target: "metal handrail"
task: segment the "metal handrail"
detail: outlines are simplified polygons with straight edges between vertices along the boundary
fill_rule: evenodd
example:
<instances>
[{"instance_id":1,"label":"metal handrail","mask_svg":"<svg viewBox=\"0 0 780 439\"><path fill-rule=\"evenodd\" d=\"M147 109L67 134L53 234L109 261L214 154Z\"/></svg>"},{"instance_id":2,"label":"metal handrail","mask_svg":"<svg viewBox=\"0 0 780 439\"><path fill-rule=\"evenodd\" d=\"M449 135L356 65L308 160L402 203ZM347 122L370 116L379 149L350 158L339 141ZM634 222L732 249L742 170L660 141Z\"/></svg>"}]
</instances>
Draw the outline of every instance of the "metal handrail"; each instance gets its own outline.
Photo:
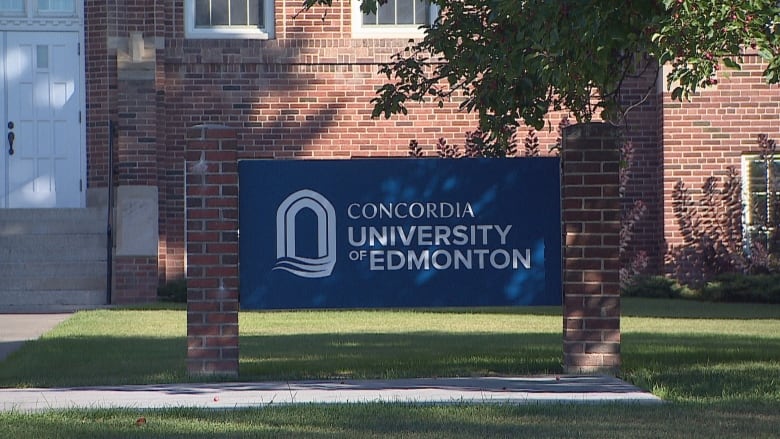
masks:
<instances>
[{"instance_id":1,"label":"metal handrail","mask_svg":"<svg viewBox=\"0 0 780 439\"><path fill-rule=\"evenodd\" d=\"M108 180L107 185L108 189L107 224L107 266L106 283L107 281L106 296L107 304L110 305L112 300L113 268L113 160L114 140L117 134L116 123L110 120L109 125L108 158Z\"/></svg>"}]
</instances>

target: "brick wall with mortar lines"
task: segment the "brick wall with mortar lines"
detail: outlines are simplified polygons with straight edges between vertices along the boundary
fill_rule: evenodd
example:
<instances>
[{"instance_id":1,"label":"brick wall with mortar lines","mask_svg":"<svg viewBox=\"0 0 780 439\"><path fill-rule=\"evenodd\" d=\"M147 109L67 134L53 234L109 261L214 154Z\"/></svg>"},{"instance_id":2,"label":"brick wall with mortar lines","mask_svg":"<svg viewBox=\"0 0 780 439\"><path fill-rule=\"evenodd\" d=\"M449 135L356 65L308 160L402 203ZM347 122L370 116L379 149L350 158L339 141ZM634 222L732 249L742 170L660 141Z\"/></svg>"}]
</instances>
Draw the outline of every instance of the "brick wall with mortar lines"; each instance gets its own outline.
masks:
<instances>
[{"instance_id":1,"label":"brick wall with mortar lines","mask_svg":"<svg viewBox=\"0 0 780 439\"><path fill-rule=\"evenodd\" d=\"M234 375L238 374L239 342L238 313L239 309L238 248L238 180L236 131L223 126L209 127L190 127L187 133L186 159L187 179L186 191L188 252L187 331L187 369L190 374L201 375L205 374Z\"/></svg>"},{"instance_id":2,"label":"brick wall with mortar lines","mask_svg":"<svg viewBox=\"0 0 780 439\"><path fill-rule=\"evenodd\" d=\"M564 367L567 373L614 372L620 369L620 316L619 261L618 254L620 221L619 178L619 153L615 147L618 142L615 128L605 124L595 124L590 126L582 125L567 128L562 157L563 174L562 193L564 233L564 296L563 349Z\"/></svg>"},{"instance_id":3,"label":"brick wall with mortar lines","mask_svg":"<svg viewBox=\"0 0 780 439\"><path fill-rule=\"evenodd\" d=\"M657 90L657 82L658 76L654 69L650 69L642 75L625 81L621 98L623 107L629 108L624 125L624 141L631 141L633 145L633 156L635 164L630 169L630 174L621 208L629 208L636 199L645 203L647 210L639 221L634 225L632 238L627 252L629 257L643 250L649 257L647 272L654 273L662 267L664 250L663 246L662 171L660 104L661 98Z\"/></svg>"},{"instance_id":4,"label":"brick wall with mortar lines","mask_svg":"<svg viewBox=\"0 0 780 439\"><path fill-rule=\"evenodd\" d=\"M127 52L127 40L130 32L141 32L150 37L156 36L156 25L162 18L163 5L151 0L131 0L109 4L105 2L86 0L85 5L86 28L85 41L87 84L87 138L88 172L87 185L91 189L108 187L109 140L109 121L117 121L113 155L114 163L114 180L111 185L158 185L158 155L164 155L164 148L160 148L158 140L160 107L155 98L158 88L154 82L121 77L124 71L118 67L118 51ZM117 303L147 302L156 298L156 287L159 282L159 266L166 261L153 257L119 256L114 258L114 286L113 301Z\"/></svg>"},{"instance_id":5,"label":"brick wall with mortar lines","mask_svg":"<svg viewBox=\"0 0 780 439\"><path fill-rule=\"evenodd\" d=\"M87 73L86 90L87 107L86 111L87 153L87 187L107 187L108 171L108 144L109 131L108 124L111 119L111 102L112 96L110 83L115 76L107 62L108 54L108 40L107 29L109 25L108 6L105 1L85 0L85 45L84 50L86 75Z\"/></svg>"},{"instance_id":6,"label":"brick wall with mortar lines","mask_svg":"<svg viewBox=\"0 0 780 439\"><path fill-rule=\"evenodd\" d=\"M761 73L765 67L757 55L745 55L743 69L739 71L720 69L717 86L706 89L691 98L690 102L671 101L668 93L664 94L662 115L664 128L663 141L663 212L665 245L678 245L683 241L674 218L672 207L672 192L675 184L681 179L691 191L694 199L698 201L702 186L707 178L711 176L722 178L728 166L734 166L740 172L740 157L744 152L757 152L757 134L765 133L776 140L780 139L780 87L767 85L761 77Z\"/></svg>"},{"instance_id":7,"label":"brick wall with mortar lines","mask_svg":"<svg viewBox=\"0 0 780 439\"><path fill-rule=\"evenodd\" d=\"M125 0L111 3L101 0L85 0L85 50L87 111L86 115L88 168L87 173L87 186L91 188L105 188L108 184L108 147L109 134L108 121L117 119L118 106L117 61L117 45L129 36L129 32L141 31L148 36L153 36L164 30L164 11L168 9L167 1L165 5L153 0Z\"/></svg>"},{"instance_id":8,"label":"brick wall with mortar lines","mask_svg":"<svg viewBox=\"0 0 780 439\"><path fill-rule=\"evenodd\" d=\"M128 304L129 303L148 303L156 299L156 289L150 290L150 286L156 286L158 281L157 257L123 256L118 256L114 258L113 285L113 291L112 303Z\"/></svg>"}]
</instances>

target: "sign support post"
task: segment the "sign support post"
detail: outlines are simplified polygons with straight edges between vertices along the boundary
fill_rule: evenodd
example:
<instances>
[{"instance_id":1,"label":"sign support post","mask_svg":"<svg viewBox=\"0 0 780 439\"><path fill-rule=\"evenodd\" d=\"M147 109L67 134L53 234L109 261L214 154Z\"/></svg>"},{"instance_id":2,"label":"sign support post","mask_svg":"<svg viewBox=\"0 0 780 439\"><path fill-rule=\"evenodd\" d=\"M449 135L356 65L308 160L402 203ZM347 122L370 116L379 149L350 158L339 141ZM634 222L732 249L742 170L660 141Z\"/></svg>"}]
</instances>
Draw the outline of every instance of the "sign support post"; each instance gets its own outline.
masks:
<instances>
[{"instance_id":1,"label":"sign support post","mask_svg":"<svg viewBox=\"0 0 780 439\"><path fill-rule=\"evenodd\" d=\"M569 374L588 373L617 374L621 364L620 343L619 233L621 216L619 194L619 177L620 159L617 130L611 125L593 123L568 126L564 131L562 152L563 176L564 276L563 330L564 372Z\"/></svg>"},{"instance_id":2,"label":"sign support post","mask_svg":"<svg viewBox=\"0 0 780 439\"><path fill-rule=\"evenodd\" d=\"M238 274L238 180L235 130L220 125L198 125L188 130L186 157L186 207L187 273L187 371L193 375L238 375L239 341L238 313L239 309Z\"/></svg>"}]
</instances>

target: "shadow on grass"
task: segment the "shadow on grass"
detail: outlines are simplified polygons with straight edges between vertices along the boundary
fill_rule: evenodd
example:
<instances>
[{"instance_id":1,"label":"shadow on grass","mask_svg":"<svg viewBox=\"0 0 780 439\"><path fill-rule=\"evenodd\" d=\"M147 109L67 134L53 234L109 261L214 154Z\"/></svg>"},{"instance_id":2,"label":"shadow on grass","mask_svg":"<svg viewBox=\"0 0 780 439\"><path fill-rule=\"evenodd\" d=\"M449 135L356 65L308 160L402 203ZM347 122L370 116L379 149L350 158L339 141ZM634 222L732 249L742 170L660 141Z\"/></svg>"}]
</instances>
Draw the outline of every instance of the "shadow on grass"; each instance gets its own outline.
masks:
<instances>
[{"instance_id":1,"label":"shadow on grass","mask_svg":"<svg viewBox=\"0 0 780 439\"><path fill-rule=\"evenodd\" d=\"M557 438L564 437L595 438L615 437L634 438L672 438L715 437L722 438L775 437L780 416L777 403L764 405L668 404L650 406L625 404L615 405L462 405L418 405L377 403L341 405L298 405L221 411L196 409L136 410L88 410L68 411L52 414L0 414L5 433L14 438L61 437L75 438L90 437L193 437L249 437L354 438L377 437L442 438L508 437ZM140 415L147 421L140 427L134 425Z\"/></svg>"},{"instance_id":2,"label":"shadow on grass","mask_svg":"<svg viewBox=\"0 0 780 439\"><path fill-rule=\"evenodd\" d=\"M536 333L518 335L464 334L427 332L422 333L380 334L359 333L273 336L241 336L240 382L285 380L395 378L558 374L561 369L561 335ZM780 401L780 339L721 335L677 335L642 333L630 333L623 336L623 378L664 398L675 401L712 400L763 400ZM185 338L93 337L43 338L27 344L0 364L0 387L42 387L169 383L198 381L185 373L186 342Z\"/></svg>"},{"instance_id":3,"label":"shadow on grass","mask_svg":"<svg viewBox=\"0 0 780 439\"><path fill-rule=\"evenodd\" d=\"M241 355L240 365L242 377L261 380L278 379L341 379L439 377L541 374L548 373L560 373L562 352L561 336L535 333L518 335L496 334L458 334L438 332L415 332L396 334L324 334L281 336L254 336L241 338Z\"/></svg>"},{"instance_id":4,"label":"shadow on grass","mask_svg":"<svg viewBox=\"0 0 780 439\"><path fill-rule=\"evenodd\" d=\"M370 334L357 333L275 336L241 336L240 381L270 380L398 378L458 376L520 375L561 372L561 336L546 334L509 335L430 333ZM186 338L92 337L60 337L40 339L29 343L0 364L0 387L41 387L168 383L194 381L185 374Z\"/></svg>"},{"instance_id":5,"label":"shadow on grass","mask_svg":"<svg viewBox=\"0 0 780 439\"><path fill-rule=\"evenodd\" d=\"M688 401L707 399L726 401L731 400L765 400L780 401L780 339L719 335L676 335L641 333L623 334L623 377L636 385L646 389L667 400Z\"/></svg>"},{"instance_id":6,"label":"shadow on grass","mask_svg":"<svg viewBox=\"0 0 780 439\"><path fill-rule=\"evenodd\" d=\"M39 387L129 384L174 382L187 379L185 366L186 338L162 338L89 336L69 337L41 338L27 343L0 363L0 387Z\"/></svg>"}]
</instances>

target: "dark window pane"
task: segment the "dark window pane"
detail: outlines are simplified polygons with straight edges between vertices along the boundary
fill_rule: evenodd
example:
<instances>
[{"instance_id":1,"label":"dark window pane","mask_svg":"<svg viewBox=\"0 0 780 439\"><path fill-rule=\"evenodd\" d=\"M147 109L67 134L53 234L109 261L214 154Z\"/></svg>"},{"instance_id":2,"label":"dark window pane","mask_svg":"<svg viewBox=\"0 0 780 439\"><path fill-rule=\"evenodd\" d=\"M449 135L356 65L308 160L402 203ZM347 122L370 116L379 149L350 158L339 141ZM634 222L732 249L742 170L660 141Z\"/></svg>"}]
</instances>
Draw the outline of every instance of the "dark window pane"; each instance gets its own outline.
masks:
<instances>
[{"instance_id":1,"label":"dark window pane","mask_svg":"<svg viewBox=\"0 0 780 439\"><path fill-rule=\"evenodd\" d=\"M766 174L766 167L765 163L761 161L758 161L753 163L751 171L751 177L756 177L763 178Z\"/></svg>"},{"instance_id":2,"label":"dark window pane","mask_svg":"<svg viewBox=\"0 0 780 439\"><path fill-rule=\"evenodd\" d=\"M760 243L764 249L767 245L767 239L766 234L758 232L756 232L751 234L751 242L754 243Z\"/></svg>"},{"instance_id":3,"label":"dark window pane","mask_svg":"<svg viewBox=\"0 0 780 439\"><path fill-rule=\"evenodd\" d=\"M417 0L415 3L415 23L421 25L430 23L430 7L428 2L424 0Z\"/></svg>"},{"instance_id":4,"label":"dark window pane","mask_svg":"<svg viewBox=\"0 0 780 439\"><path fill-rule=\"evenodd\" d=\"M251 25L260 26L264 21L264 9L262 0L249 0L248 18L248 22L247 24Z\"/></svg>"},{"instance_id":5,"label":"dark window pane","mask_svg":"<svg viewBox=\"0 0 780 439\"><path fill-rule=\"evenodd\" d=\"M766 221L767 205L767 199L766 195L762 194L753 194L751 202L753 210L752 213L752 224L762 224Z\"/></svg>"},{"instance_id":6,"label":"dark window pane","mask_svg":"<svg viewBox=\"0 0 780 439\"><path fill-rule=\"evenodd\" d=\"M209 9L210 0L196 0L195 7L195 27L206 27L210 26L210 13Z\"/></svg>"},{"instance_id":7,"label":"dark window pane","mask_svg":"<svg viewBox=\"0 0 780 439\"><path fill-rule=\"evenodd\" d=\"M778 218L780 218L780 182L777 175L780 170L780 160L774 159L773 163L768 163L759 157L750 157L747 162L747 170L743 178L743 183L748 193L747 197L744 201L746 212L749 217L744 225L747 240L752 244L761 244L763 248L771 252L776 252L780 247L780 234L777 230ZM774 188L768 187L768 185L774 186Z\"/></svg>"},{"instance_id":8,"label":"dark window pane","mask_svg":"<svg viewBox=\"0 0 780 439\"><path fill-rule=\"evenodd\" d=\"M364 14L363 17L363 24L366 25L375 25L377 21L377 17L375 13L371 13L369 14Z\"/></svg>"},{"instance_id":9,"label":"dark window pane","mask_svg":"<svg viewBox=\"0 0 780 439\"><path fill-rule=\"evenodd\" d=\"M228 8L228 4L229 0L212 0L211 17L211 26L224 26L229 24Z\"/></svg>"},{"instance_id":10,"label":"dark window pane","mask_svg":"<svg viewBox=\"0 0 780 439\"><path fill-rule=\"evenodd\" d=\"M780 190L780 160L776 160L774 163L773 170L774 174L773 174L775 190L777 191Z\"/></svg>"},{"instance_id":11,"label":"dark window pane","mask_svg":"<svg viewBox=\"0 0 780 439\"><path fill-rule=\"evenodd\" d=\"M395 20L396 0L388 0L388 2L378 8L378 24L395 24Z\"/></svg>"},{"instance_id":12,"label":"dark window pane","mask_svg":"<svg viewBox=\"0 0 780 439\"><path fill-rule=\"evenodd\" d=\"M230 7L230 25L243 26L248 24L247 19L247 0L232 0Z\"/></svg>"},{"instance_id":13,"label":"dark window pane","mask_svg":"<svg viewBox=\"0 0 780 439\"><path fill-rule=\"evenodd\" d=\"M396 24L414 24L414 6L415 0L397 0L397 19Z\"/></svg>"}]
</instances>

